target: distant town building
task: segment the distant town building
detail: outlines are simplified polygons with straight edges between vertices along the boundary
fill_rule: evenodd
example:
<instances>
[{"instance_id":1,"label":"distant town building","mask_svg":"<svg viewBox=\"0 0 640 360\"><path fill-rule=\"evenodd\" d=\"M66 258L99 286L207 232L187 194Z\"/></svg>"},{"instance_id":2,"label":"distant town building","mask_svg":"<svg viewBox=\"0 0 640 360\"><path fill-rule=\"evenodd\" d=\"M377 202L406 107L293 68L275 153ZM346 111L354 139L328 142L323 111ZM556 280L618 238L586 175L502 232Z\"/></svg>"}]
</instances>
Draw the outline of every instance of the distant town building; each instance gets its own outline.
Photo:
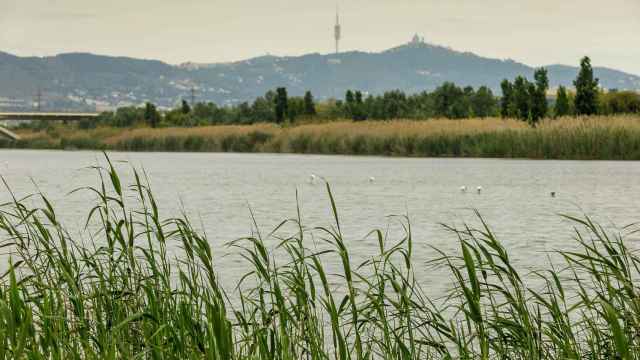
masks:
<instances>
[{"instance_id":1,"label":"distant town building","mask_svg":"<svg viewBox=\"0 0 640 360\"><path fill-rule=\"evenodd\" d=\"M19 99L0 97L0 109L7 110L21 110L25 109L29 107L29 103L23 99Z\"/></svg>"},{"instance_id":2,"label":"distant town building","mask_svg":"<svg viewBox=\"0 0 640 360\"><path fill-rule=\"evenodd\" d=\"M421 37L416 33L413 37L411 41L410 40L409 45L416 46L421 45L425 43L424 37Z\"/></svg>"}]
</instances>

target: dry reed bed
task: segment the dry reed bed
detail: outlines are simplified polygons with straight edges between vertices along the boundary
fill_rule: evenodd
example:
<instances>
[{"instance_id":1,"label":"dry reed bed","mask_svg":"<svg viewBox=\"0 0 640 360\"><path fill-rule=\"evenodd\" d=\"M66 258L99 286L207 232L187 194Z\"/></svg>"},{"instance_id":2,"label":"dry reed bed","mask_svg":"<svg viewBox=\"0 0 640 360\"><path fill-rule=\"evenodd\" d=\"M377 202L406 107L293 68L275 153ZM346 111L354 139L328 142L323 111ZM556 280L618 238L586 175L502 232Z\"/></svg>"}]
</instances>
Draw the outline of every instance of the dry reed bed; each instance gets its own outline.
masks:
<instances>
[{"instance_id":1,"label":"dry reed bed","mask_svg":"<svg viewBox=\"0 0 640 360\"><path fill-rule=\"evenodd\" d=\"M151 128L138 128L122 131L104 139L104 143L108 145L115 145L121 142L133 139L133 138L160 139L170 137L181 137L196 136L208 138L216 138L234 135L245 135L251 132L260 131L274 134L282 130L273 124L260 123L253 125L229 125L207 126L186 128L182 127L173 127L153 129Z\"/></svg>"},{"instance_id":2,"label":"dry reed bed","mask_svg":"<svg viewBox=\"0 0 640 360\"><path fill-rule=\"evenodd\" d=\"M405 136L453 135L495 132L507 130L534 131L528 124L517 119L483 118L478 119L453 120L449 119L413 120L400 119L388 121L373 121L353 122L347 120L327 123L307 124L296 126L282 127L272 124L261 123L253 125L220 125L189 128L180 128L176 127L159 129L139 128L128 131L124 131L105 139L105 143L111 145L137 137L156 138L198 136L210 138L245 135L257 131L284 138L302 135L315 136L372 136L376 137ZM561 130L572 130L598 128L619 128L640 130L640 116L624 115L625 116L591 117L567 117L559 119L545 119L538 127L538 131Z\"/></svg>"},{"instance_id":3,"label":"dry reed bed","mask_svg":"<svg viewBox=\"0 0 640 360\"><path fill-rule=\"evenodd\" d=\"M146 127L127 129L100 127L90 130L58 127L40 132L22 132L23 141L13 146L27 148L101 149L132 151L185 151L304 153L405 156L503 157L507 158L602 159L640 160L640 115L617 116L571 117L556 119L545 119L535 129L520 120L494 118L455 120L450 119L373 121L355 122L349 121L281 126L263 123L251 125L222 125L185 128L165 128L153 129Z\"/></svg>"},{"instance_id":4,"label":"dry reed bed","mask_svg":"<svg viewBox=\"0 0 640 360\"><path fill-rule=\"evenodd\" d=\"M327 123L307 124L297 126L281 127L273 124L237 125L220 125L189 128L179 128L175 127L158 129L140 128L122 132L105 140L106 144L112 145L139 137L150 139L173 137L199 136L210 138L244 135L258 131L267 133L273 136L286 137L305 135L315 136L338 135L389 136L409 136L421 134L471 133L519 129L523 130L528 128L527 124L514 119L486 118L488 119L469 119L464 121L447 119L436 119L424 121L405 120L352 122L347 120Z\"/></svg>"}]
</instances>

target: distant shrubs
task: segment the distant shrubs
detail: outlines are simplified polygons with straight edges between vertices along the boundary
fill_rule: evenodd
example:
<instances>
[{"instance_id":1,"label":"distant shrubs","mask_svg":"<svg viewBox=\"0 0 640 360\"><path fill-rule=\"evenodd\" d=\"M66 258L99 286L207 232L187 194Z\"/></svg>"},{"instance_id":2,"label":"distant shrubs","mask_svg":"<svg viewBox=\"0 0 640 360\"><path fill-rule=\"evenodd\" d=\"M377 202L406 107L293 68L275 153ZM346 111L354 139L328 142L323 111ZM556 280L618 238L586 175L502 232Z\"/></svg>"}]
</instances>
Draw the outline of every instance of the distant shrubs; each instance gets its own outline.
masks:
<instances>
[{"instance_id":1,"label":"distant shrubs","mask_svg":"<svg viewBox=\"0 0 640 360\"><path fill-rule=\"evenodd\" d=\"M624 113L640 113L640 94L632 91L620 91L614 90L607 93L603 93L599 94L599 113L603 115L608 115Z\"/></svg>"}]
</instances>

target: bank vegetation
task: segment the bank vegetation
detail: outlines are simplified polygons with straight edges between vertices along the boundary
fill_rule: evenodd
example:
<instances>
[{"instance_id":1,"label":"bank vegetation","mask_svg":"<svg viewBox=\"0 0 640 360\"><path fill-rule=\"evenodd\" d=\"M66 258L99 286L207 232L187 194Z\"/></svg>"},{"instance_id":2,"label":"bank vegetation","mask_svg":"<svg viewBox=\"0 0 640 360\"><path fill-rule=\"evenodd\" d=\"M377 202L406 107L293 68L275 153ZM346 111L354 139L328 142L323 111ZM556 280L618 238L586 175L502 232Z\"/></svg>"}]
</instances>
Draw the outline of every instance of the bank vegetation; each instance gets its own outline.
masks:
<instances>
[{"instance_id":1,"label":"bank vegetation","mask_svg":"<svg viewBox=\"0 0 640 360\"><path fill-rule=\"evenodd\" d=\"M17 129L22 139L18 141L0 140L0 146L6 148L148 151L219 152L258 152L315 154L368 155L422 157L482 157L548 159L585 159L640 160L640 115L614 115L607 116L564 117L543 119L535 128L518 119L482 118L459 120L447 119L371 121L341 121L292 125L267 123L247 125L221 125L209 126L152 128L145 125L129 128L102 126L91 129L80 129L76 126L61 124L40 129Z\"/></svg>"}]
</instances>

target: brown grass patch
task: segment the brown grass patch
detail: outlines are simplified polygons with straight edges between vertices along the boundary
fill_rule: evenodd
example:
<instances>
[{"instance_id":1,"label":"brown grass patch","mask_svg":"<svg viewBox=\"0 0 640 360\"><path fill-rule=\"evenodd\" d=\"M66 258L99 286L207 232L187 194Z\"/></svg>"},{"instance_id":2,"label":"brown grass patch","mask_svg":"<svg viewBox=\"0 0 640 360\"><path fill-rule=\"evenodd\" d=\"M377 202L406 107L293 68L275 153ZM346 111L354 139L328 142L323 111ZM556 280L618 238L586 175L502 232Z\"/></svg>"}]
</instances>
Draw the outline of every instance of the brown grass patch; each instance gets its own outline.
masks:
<instances>
[{"instance_id":1,"label":"brown grass patch","mask_svg":"<svg viewBox=\"0 0 640 360\"><path fill-rule=\"evenodd\" d=\"M256 131L261 131L274 134L282 130L277 125L261 123L252 125L226 125L206 126L186 128L175 127L154 129L150 128L122 129L122 131L104 139L104 143L110 146L135 138L154 139L172 137L177 137L198 136L208 138L215 138L233 135L244 135Z\"/></svg>"}]
</instances>

